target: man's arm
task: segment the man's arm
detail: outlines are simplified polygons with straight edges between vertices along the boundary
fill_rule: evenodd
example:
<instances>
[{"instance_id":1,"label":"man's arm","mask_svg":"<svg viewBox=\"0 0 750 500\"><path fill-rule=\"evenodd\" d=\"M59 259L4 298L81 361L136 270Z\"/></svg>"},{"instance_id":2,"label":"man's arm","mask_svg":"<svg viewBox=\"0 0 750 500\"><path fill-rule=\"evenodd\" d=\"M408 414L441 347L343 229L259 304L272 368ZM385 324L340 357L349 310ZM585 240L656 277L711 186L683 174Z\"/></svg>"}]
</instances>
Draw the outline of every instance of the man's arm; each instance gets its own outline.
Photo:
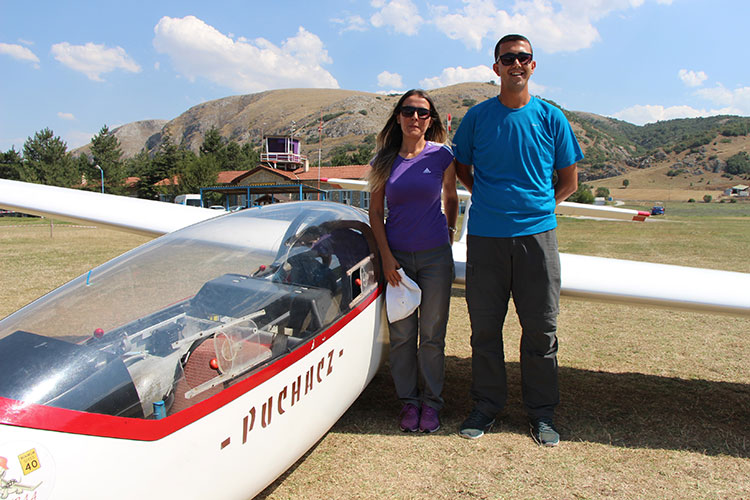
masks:
<instances>
[{"instance_id":1,"label":"man's arm","mask_svg":"<svg viewBox=\"0 0 750 500\"><path fill-rule=\"evenodd\" d=\"M472 168L470 165L466 165L461 163L456 160L456 174L458 178L464 186L469 192L472 192L473 182L474 178Z\"/></svg>"},{"instance_id":2,"label":"man's arm","mask_svg":"<svg viewBox=\"0 0 750 500\"><path fill-rule=\"evenodd\" d=\"M577 164L574 164L567 167L557 170L558 180L554 187L556 204L558 204L566 199L578 190L578 185Z\"/></svg>"}]
</instances>

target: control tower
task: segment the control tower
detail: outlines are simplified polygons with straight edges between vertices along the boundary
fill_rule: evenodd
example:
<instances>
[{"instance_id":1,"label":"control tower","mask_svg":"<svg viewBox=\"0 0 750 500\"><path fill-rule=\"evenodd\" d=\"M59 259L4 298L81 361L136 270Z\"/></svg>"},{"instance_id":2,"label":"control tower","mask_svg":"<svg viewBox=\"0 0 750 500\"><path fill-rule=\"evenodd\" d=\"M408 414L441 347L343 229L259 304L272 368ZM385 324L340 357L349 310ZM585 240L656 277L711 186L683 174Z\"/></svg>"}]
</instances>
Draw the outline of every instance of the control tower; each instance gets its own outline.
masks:
<instances>
[{"instance_id":1,"label":"control tower","mask_svg":"<svg viewBox=\"0 0 750 500\"><path fill-rule=\"evenodd\" d=\"M300 154L300 140L289 136L264 136L263 141L263 151L260 156L260 162L272 168L288 171L293 171L303 167L305 172L309 170L309 163L306 155Z\"/></svg>"}]
</instances>

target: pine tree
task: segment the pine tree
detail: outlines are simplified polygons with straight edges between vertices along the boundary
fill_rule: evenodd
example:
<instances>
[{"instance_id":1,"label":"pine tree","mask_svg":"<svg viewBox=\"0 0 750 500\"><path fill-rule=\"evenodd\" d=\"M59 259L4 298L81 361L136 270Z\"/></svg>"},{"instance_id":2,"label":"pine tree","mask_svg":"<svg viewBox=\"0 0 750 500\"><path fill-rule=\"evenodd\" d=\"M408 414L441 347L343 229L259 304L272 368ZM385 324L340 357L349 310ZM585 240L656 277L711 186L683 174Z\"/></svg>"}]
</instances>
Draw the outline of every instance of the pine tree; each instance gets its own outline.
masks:
<instances>
[{"instance_id":1,"label":"pine tree","mask_svg":"<svg viewBox=\"0 0 750 500\"><path fill-rule=\"evenodd\" d=\"M124 194L123 180L125 176L124 165L122 158L123 153L120 148L120 143L116 136L104 125L98 134L93 137L91 141L91 152L92 156L90 169L86 173L90 180L89 185L94 187L98 184L94 179L100 179L100 171L93 165L98 165L102 168L104 175L105 191L116 194Z\"/></svg>"},{"instance_id":2,"label":"pine tree","mask_svg":"<svg viewBox=\"0 0 750 500\"><path fill-rule=\"evenodd\" d=\"M6 152L0 154L0 178L11 180L21 180L20 171L22 164L22 158L19 152L15 151L14 146Z\"/></svg>"},{"instance_id":3,"label":"pine tree","mask_svg":"<svg viewBox=\"0 0 750 500\"><path fill-rule=\"evenodd\" d=\"M225 143L218 130L216 127L213 127L205 134L203 143L200 147L200 155L209 154L217 154L225 147Z\"/></svg>"},{"instance_id":4,"label":"pine tree","mask_svg":"<svg viewBox=\"0 0 750 500\"><path fill-rule=\"evenodd\" d=\"M69 187L80 184L80 172L67 149L67 145L59 136L55 136L52 130L46 128L34 134L34 138L28 138L24 144L23 160L20 171L20 177L23 181L65 187Z\"/></svg>"}]
</instances>

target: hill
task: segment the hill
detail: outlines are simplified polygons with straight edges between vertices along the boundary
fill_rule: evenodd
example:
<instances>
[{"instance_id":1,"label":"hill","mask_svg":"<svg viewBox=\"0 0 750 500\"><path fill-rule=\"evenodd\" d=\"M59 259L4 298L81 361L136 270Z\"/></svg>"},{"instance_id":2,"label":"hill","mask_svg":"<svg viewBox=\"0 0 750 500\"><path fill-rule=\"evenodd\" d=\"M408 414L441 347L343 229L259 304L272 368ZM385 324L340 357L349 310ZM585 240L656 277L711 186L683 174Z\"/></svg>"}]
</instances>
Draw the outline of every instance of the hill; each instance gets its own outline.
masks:
<instances>
[{"instance_id":1,"label":"hill","mask_svg":"<svg viewBox=\"0 0 750 500\"><path fill-rule=\"evenodd\" d=\"M174 142L197 152L207 131L215 127L226 140L257 145L263 135L292 134L303 139L302 153L308 155L313 162L317 159L319 142L318 128L322 120L323 137L320 146L323 163L330 159L332 150L343 147L352 150L366 142L370 143L387 119L399 96L338 89L284 89L222 98L194 106L172 120L149 120L128 124L114 129L126 158L134 156L143 149L151 152L156 151L165 133L169 133ZM750 118L733 116L670 120L641 126L587 112L563 110L567 115L587 157L580 164L580 179L587 182L599 179L627 177L634 172L654 167L666 168L665 172L679 171L674 177L682 175L710 178L713 186L731 185L734 179L720 177L725 159L739 151L750 151ZM429 91L444 120L451 113L453 131L457 128L466 111L475 104L498 94L500 88L492 83L463 83ZM73 152L76 156L86 150L86 146Z\"/></svg>"},{"instance_id":2,"label":"hill","mask_svg":"<svg viewBox=\"0 0 750 500\"><path fill-rule=\"evenodd\" d=\"M161 137L161 133L168 120L158 120L154 119L134 122L123 125L112 130L119 141L124 157L129 158L134 156L144 148L149 150L156 146ZM90 153L90 143L72 151L74 156Z\"/></svg>"}]
</instances>

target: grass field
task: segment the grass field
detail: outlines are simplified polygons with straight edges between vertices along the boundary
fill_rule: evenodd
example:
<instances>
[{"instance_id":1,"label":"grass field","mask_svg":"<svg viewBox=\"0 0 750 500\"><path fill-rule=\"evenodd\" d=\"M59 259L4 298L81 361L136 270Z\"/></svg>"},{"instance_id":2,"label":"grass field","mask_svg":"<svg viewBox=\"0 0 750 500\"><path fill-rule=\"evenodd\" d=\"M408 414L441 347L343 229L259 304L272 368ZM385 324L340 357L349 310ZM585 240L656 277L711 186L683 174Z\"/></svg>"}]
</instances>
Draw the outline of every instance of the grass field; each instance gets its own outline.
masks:
<instances>
[{"instance_id":1,"label":"grass field","mask_svg":"<svg viewBox=\"0 0 750 500\"><path fill-rule=\"evenodd\" d=\"M447 342L445 400L441 430L432 435L406 435L396 429L399 407L387 369L382 369L360 398L318 444L260 496L267 499L373 498L444 499L548 498L552 499L611 498L637 499L686 498L707 499L750 498L750 319L743 318L563 300L559 322L561 403L556 416L563 441L557 449L541 449L531 442L521 405L518 351L520 332L515 314L510 313L504 330L510 392L508 405L493 431L478 441L462 440L455 431L471 407L469 329L463 290L454 289ZM645 223L560 219L559 235L561 251L750 272L750 204L672 204L664 217ZM0 317L122 251L144 242L145 238L92 228L55 225L52 234L45 220L0 220Z\"/></svg>"}]
</instances>

